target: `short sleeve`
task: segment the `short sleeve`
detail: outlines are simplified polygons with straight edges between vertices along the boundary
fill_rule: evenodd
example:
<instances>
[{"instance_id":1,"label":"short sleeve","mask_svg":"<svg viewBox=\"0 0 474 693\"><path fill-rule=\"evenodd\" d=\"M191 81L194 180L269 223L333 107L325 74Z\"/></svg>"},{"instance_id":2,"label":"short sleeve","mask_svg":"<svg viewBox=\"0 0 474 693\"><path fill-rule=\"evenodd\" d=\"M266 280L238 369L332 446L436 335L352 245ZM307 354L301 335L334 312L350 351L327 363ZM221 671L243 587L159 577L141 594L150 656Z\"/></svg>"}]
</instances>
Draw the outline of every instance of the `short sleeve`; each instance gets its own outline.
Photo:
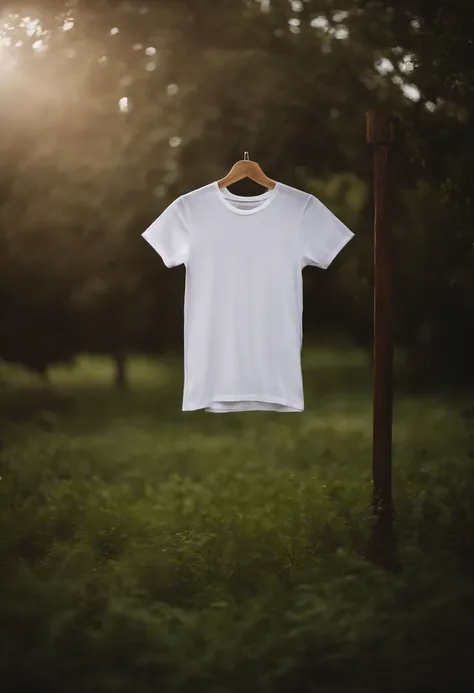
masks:
<instances>
[{"instance_id":1,"label":"short sleeve","mask_svg":"<svg viewBox=\"0 0 474 693\"><path fill-rule=\"evenodd\" d=\"M169 268L186 263L189 256L189 235L184 216L183 202L181 198L176 198L142 234L142 236L154 249L161 257L165 265Z\"/></svg>"},{"instance_id":2,"label":"short sleeve","mask_svg":"<svg viewBox=\"0 0 474 693\"><path fill-rule=\"evenodd\" d=\"M301 264L302 268L308 265L326 269L345 246L353 238L354 233L341 221L318 199L310 194L304 208L300 233L300 240Z\"/></svg>"}]
</instances>

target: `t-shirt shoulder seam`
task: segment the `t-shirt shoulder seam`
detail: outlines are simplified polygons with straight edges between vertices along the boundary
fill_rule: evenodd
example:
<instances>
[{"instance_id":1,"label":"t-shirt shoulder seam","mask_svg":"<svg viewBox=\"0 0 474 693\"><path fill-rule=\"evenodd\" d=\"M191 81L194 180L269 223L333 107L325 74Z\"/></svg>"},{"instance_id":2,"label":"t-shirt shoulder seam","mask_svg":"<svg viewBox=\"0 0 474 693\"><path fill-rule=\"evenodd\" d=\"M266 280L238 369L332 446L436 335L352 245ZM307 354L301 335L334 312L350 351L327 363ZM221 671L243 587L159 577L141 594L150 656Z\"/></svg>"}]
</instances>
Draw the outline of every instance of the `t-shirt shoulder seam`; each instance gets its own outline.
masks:
<instances>
[{"instance_id":1,"label":"t-shirt shoulder seam","mask_svg":"<svg viewBox=\"0 0 474 693\"><path fill-rule=\"evenodd\" d=\"M178 205L178 209L182 217L183 226L187 237L187 257L183 263L185 267L187 267L191 254L193 238L192 235L192 225L188 217L188 207L185 203L185 197L190 193L186 193L177 198Z\"/></svg>"},{"instance_id":2,"label":"t-shirt shoulder seam","mask_svg":"<svg viewBox=\"0 0 474 693\"><path fill-rule=\"evenodd\" d=\"M305 203L303 207L303 214L306 212L307 208L308 207L312 197L314 197L309 193L305 192Z\"/></svg>"},{"instance_id":3,"label":"t-shirt shoulder seam","mask_svg":"<svg viewBox=\"0 0 474 693\"><path fill-rule=\"evenodd\" d=\"M190 190L182 194L180 197L184 201L188 201L188 199L192 199L195 195L198 195L203 193L209 189L211 188L212 183L208 183L198 188Z\"/></svg>"},{"instance_id":4,"label":"t-shirt shoulder seam","mask_svg":"<svg viewBox=\"0 0 474 693\"><path fill-rule=\"evenodd\" d=\"M304 216L309 206L312 196L310 193L305 193L306 197L305 203L303 206L299 222L298 230L300 233L302 228L304 217Z\"/></svg>"},{"instance_id":5,"label":"t-shirt shoulder seam","mask_svg":"<svg viewBox=\"0 0 474 693\"><path fill-rule=\"evenodd\" d=\"M187 228L188 226L185 212L186 208L184 203L183 196L179 196L175 201L176 205L176 208L177 212L181 214L186 227Z\"/></svg>"}]
</instances>

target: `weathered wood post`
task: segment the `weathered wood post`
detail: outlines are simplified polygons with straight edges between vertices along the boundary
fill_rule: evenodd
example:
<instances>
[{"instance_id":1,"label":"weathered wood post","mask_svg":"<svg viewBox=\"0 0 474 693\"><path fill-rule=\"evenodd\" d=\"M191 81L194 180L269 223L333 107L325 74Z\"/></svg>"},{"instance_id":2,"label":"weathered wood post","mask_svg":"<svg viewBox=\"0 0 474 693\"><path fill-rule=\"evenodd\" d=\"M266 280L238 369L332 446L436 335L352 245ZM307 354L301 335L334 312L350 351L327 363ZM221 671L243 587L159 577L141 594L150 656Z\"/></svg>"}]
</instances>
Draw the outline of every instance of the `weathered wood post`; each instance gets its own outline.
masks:
<instances>
[{"instance_id":1,"label":"weathered wood post","mask_svg":"<svg viewBox=\"0 0 474 693\"><path fill-rule=\"evenodd\" d=\"M367 142L373 146L374 158L373 180L374 184L374 386L373 413L373 448L372 455L373 477L373 526L368 552L371 559L389 569L399 568L396 540L393 523L394 517L392 502L392 433L393 399L392 272L392 259L389 204L388 165L389 148L394 139L393 120L385 108L380 107L367 112L366 117Z\"/></svg>"}]
</instances>

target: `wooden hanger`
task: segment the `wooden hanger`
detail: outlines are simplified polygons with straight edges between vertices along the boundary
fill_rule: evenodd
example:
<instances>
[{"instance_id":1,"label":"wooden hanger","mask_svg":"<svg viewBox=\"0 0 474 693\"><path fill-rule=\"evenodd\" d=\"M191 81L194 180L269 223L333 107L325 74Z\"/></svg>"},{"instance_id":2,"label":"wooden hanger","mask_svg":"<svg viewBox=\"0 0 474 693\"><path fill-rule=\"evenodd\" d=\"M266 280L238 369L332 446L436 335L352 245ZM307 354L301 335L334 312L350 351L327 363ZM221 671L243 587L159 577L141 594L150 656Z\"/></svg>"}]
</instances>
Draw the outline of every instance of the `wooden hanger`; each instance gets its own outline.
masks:
<instances>
[{"instance_id":1,"label":"wooden hanger","mask_svg":"<svg viewBox=\"0 0 474 693\"><path fill-rule=\"evenodd\" d=\"M269 189L274 189L276 182L267 176L257 162L249 160L248 152L244 152L244 159L237 161L232 167L225 177L217 181L219 188L227 187L233 183L246 177Z\"/></svg>"}]
</instances>

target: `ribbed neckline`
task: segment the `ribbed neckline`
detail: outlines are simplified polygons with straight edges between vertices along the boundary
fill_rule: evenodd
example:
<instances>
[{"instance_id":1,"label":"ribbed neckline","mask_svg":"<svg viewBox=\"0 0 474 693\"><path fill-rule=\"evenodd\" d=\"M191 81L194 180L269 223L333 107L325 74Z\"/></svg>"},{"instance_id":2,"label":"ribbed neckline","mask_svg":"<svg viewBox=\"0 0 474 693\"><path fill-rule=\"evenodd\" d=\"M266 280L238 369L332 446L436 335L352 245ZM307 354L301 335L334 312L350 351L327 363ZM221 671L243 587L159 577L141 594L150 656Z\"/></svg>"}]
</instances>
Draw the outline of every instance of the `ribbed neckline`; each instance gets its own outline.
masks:
<instances>
[{"instance_id":1,"label":"ribbed neckline","mask_svg":"<svg viewBox=\"0 0 474 693\"><path fill-rule=\"evenodd\" d=\"M278 181L273 189L269 189L265 192L259 195L249 196L242 196L232 193L227 187L219 188L218 181L214 181L212 185L220 200L228 209L237 214L248 215L256 213L268 206L273 199L274 199L279 188L279 183ZM247 209L242 209L237 207L230 202L230 200L239 201L243 201L262 202L258 206Z\"/></svg>"}]
</instances>

